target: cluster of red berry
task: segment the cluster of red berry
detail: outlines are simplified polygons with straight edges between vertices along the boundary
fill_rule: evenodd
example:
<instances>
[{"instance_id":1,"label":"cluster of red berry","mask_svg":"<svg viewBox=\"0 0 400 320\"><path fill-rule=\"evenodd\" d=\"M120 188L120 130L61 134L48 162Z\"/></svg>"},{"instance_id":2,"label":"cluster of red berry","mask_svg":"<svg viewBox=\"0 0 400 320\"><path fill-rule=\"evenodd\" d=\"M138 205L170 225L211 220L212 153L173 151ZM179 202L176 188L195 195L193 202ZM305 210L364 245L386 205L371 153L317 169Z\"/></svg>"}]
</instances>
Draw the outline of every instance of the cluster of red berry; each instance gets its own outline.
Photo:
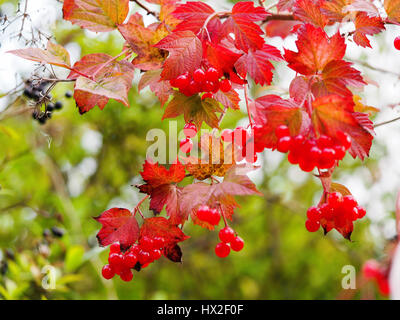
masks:
<instances>
[{"instance_id":1,"label":"cluster of red berry","mask_svg":"<svg viewBox=\"0 0 400 320\"><path fill-rule=\"evenodd\" d=\"M220 215L219 211L215 208L211 208L207 205L202 205L198 208L197 213L197 218L202 221L206 222L214 226L219 224L221 216Z\"/></svg>"},{"instance_id":2,"label":"cluster of red berry","mask_svg":"<svg viewBox=\"0 0 400 320\"><path fill-rule=\"evenodd\" d=\"M193 147L193 141L190 139L197 135L197 129L196 125L192 122L189 122L185 124L183 131L185 135L186 138L180 141L180 148L181 152L186 153L190 153Z\"/></svg>"},{"instance_id":3,"label":"cluster of red berry","mask_svg":"<svg viewBox=\"0 0 400 320\"><path fill-rule=\"evenodd\" d=\"M358 204L354 197L350 195L342 196L342 194L338 192L332 192L327 195L327 202L318 207L312 207L307 210L307 219L305 223L306 229L310 232L315 232L322 226L325 230L327 232L334 228L344 228L351 225L350 230L345 230L348 232L352 232L352 222L365 216L366 210Z\"/></svg>"},{"instance_id":4,"label":"cluster of red berry","mask_svg":"<svg viewBox=\"0 0 400 320\"><path fill-rule=\"evenodd\" d=\"M171 86L180 89L178 90L187 96L191 96L198 93L205 92L201 99L212 98L213 94L220 90L223 92L229 92L232 88L232 83L227 79L220 79L221 76L219 71L213 67L209 67L206 71L200 68L195 70L192 75L188 73L183 74L174 79L170 80Z\"/></svg>"},{"instance_id":5,"label":"cluster of red berry","mask_svg":"<svg viewBox=\"0 0 400 320\"><path fill-rule=\"evenodd\" d=\"M369 280L376 281L378 287L381 294L386 296L390 294L390 288L388 280L388 268L386 268L382 266L375 260L369 260L364 263L362 270L363 275L365 279Z\"/></svg>"},{"instance_id":6,"label":"cluster of red berry","mask_svg":"<svg viewBox=\"0 0 400 320\"><path fill-rule=\"evenodd\" d=\"M123 281L131 281L133 277L132 268L145 268L151 263L161 258L163 249L165 245L165 240L161 237L150 238L148 237L143 237L139 240L139 244L135 244L123 253L119 243L115 243L111 245L108 260L109 264L105 265L102 270L102 274L105 279L112 279L117 273Z\"/></svg>"},{"instance_id":7,"label":"cluster of red berry","mask_svg":"<svg viewBox=\"0 0 400 320\"><path fill-rule=\"evenodd\" d=\"M244 242L242 238L236 235L235 231L231 228L227 226L225 227L219 231L219 239L222 241L216 245L215 250L216 255L221 258L227 257L230 253L231 249L238 252L242 250L244 246Z\"/></svg>"},{"instance_id":8,"label":"cluster of red berry","mask_svg":"<svg viewBox=\"0 0 400 320\"><path fill-rule=\"evenodd\" d=\"M328 169L333 167L337 161L343 160L347 150L351 147L351 140L348 134L341 131L337 132L337 139L334 139L326 135L321 135L318 139L311 138L307 138L300 134L293 137L290 134L289 128L285 125L280 125L275 129L275 134L278 139L277 146L277 150L283 153L289 152L288 161L293 164L298 164L303 171L310 172L316 167L320 169Z\"/></svg>"},{"instance_id":9,"label":"cluster of red berry","mask_svg":"<svg viewBox=\"0 0 400 320\"><path fill-rule=\"evenodd\" d=\"M255 163L258 158L257 153L262 152L266 147L256 139L257 126L254 126L252 133L242 127L238 127L233 130L229 129L223 130L221 134L221 139L225 142L233 142L237 147L240 151L236 160L241 162L244 158L249 163Z\"/></svg>"}]
</instances>

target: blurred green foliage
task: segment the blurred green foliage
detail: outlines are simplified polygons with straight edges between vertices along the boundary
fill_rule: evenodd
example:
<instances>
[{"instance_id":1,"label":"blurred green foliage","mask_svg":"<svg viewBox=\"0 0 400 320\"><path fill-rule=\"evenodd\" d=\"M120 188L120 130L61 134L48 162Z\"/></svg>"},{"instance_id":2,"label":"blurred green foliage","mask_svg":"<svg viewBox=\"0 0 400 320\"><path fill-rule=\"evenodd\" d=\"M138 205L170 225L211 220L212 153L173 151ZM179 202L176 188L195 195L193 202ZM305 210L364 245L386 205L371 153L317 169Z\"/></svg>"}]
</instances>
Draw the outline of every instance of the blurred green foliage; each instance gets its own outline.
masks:
<instances>
[{"instance_id":1,"label":"blurred green foliage","mask_svg":"<svg viewBox=\"0 0 400 320\"><path fill-rule=\"evenodd\" d=\"M152 128L168 129L168 121L161 121L163 111L155 97L147 92L140 94L132 88L130 95L130 109L111 101L103 111L96 108L84 115L80 116L73 101L64 97L66 90L73 90L70 84L58 84L52 93L55 99L63 101L65 107L44 126L40 126L28 113L0 121L0 272L0 297L4 299L334 299L341 293L342 267L349 264L355 266L358 272L363 261L374 256L374 245L371 241L367 221L357 222L353 236L354 242L345 241L334 231L324 237L322 233L308 233L304 226L306 208L313 204L322 191L319 181L310 174L304 179L292 179L293 174L303 176L296 168L291 168L285 159L276 166L267 161L263 165L263 172L257 178L264 197L249 197L240 199L241 208L235 214L233 226L246 242L244 250L225 259L218 259L213 252L218 236L189 222L184 232L192 237L182 244L184 263L175 264L163 258L152 266L136 274L130 284L117 279L106 281L100 277L100 271L107 258L107 250L99 248L95 236L100 226L93 218L114 204L127 204L132 209L142 197L131 185L141 181L138 175L144 161L147 147L146 134ZM61 21L54 29L55 39L61 44L76 43L81 47L81 55L97 52L116 54L122 49L122 40L115 34L98 37L87 37L83 31ZM52 266L56 272L56 289L44 289L42 285L47 266ZM83 141L88 132L101 136L101 147L93 152ZM229 113L222 123L223 127L232 127L246 115L237 111ZM350 174L362 163L346 160L340 172ZM96 166L91 175L85 175L85 164L88 160ZM53 227L59 227L66 233L61 237L56 237L49 230ZM374 160L364 163L367 169L374 166ZM24 101L14 108L26 108L28 102Z\"/></svg>"}]
</instances>

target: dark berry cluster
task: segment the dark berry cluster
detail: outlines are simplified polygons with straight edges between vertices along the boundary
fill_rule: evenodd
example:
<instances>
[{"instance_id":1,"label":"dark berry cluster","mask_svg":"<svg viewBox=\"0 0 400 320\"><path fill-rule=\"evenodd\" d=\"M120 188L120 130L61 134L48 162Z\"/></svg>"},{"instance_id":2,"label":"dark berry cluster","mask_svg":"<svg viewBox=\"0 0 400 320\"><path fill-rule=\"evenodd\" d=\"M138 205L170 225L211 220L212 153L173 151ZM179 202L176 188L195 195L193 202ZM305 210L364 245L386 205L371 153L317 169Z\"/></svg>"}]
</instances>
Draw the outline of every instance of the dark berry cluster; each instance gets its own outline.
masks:
<instances>
[{"instance_id":1,"label":"dark berry cluster","mask_svg":"<svg viewBox=\"0 0 400 320\"><path fill-rule=\"evenodd\" d=\"M204 70L200 68L195 70L191 76L188 72L179 76L175 79L170 80L171 87L177 88L181 92L187 96L191 96L200 93L204 92L202 99L208 98L212 98L213 94L218 92L219 89L223 92L229 92L232 88L232 84L230 80L226 79L220 79L221 75L219 71L212 67L210 67Z\"/></svg>"},{"instance_id":2,"label":"dark berry cluster","mask_svg":"<svg viewBox=\"0 0 400 320\"><path fill-rule=\"evenodd\" d=\"M202 205L198 208L197 213L197 218L202 221L206 222L214 226L218 225L220 221L221 216L219 212L216 208L211 208L207 205Z\"/></svg>"},{"instance_id":3,"label":"dark berry cluster","mask_svg":"<svg viewBox=\"0 0 400 320\"><path fill-rule=\"evenodd\" d=\"M221 139L225 142L233 142L238 149L240 154L237 154L237 161L241 161L245 158L248 163L255 163L258 158L257 153L262 152L265 148L265 146L259 142L259 139L256 139L256 132L257 128L255 125L251 131L246 129L242 127L238 127L233 130L229 129L223 130L221 134Z\"/></svg>"},{"instance_id":4,"label":"dark berry cluster","mask_svg":"<svg viewBox=\"0 0 400 320\"><path fill-rule=\"evenodd\" d=\"M41 100L51 100L51 95L47 94L47 90L49 85L49 82L45 81L41 81L40 83L34 84L33 85L32 80L27 79L25 82L25 88L23 92L23 95L29 99L31 99L37 102Z\"/></svg>"},{"instance_id":5,"label":"dark berry cluster","mask_svg":"<svg viewBox=\"0 0 400 320\"><path fill-rule=\"evenodd\" d=\"M197 133L197 129L196 125L192 122L187 122L189 123L186 123L183 130L185 137L185 139L181 140L180 143L180 148L181 152L186 153L190 153L193 147L193 142L191 138L195 137Z\"/></svg>"},{"instance_id":6,"label":"dark berry cluster","mask_svg":"<svg viewBox=\"0 0 400 320\"><path fill-rule=\"evenodd\" d=\"M343 230L347 233L351 233L353 224L352 222L365 216L366 210L358 204L354 197L350 195L342 196L342 194L338 192L327 193L327 202L317 207L312 207L307 210L307 219L305 223L306 229L310 232L315 232L322 226L327 233L334 228Z\"/></svg>"},{"instance_id":7,"label":"dark berry cluster","mask_svg":"<svg viewBox=\"0 0 400 320\"><path fill-rule=\"evenodd\" d=\"M56 101L55 103L51 102L47 104L44 111L36 110L35 109L32 115L33 119L37 120L40 124L45 124L47 120L51 118L54 111L61 110L63 107L63 103L60 101Z\"/></svg>"},{"instance_id":8,"label":"dark berry cluster","mask_svg":"<svg viewBox=\"0 0 400 320\"><path fill-rule=\"evenodd\" d=\"M219 231L219 239L222 241L216 245L215 250L216 255L221 258L227 257L230 253L231 249L235 251L240 251L242 250L244 246L244 242L242 238L236 235L236 232L231 228L227 226L225 227Z\"/></svg>"},{"instance_id":9,"label":"dark berry cluster","mask_svg":"<svg viewBox=\"0 0 400 320\"><path fill-rule=\"evenodd\" d=\"M293 137L290 135L289 128L285 125L281 125L276 128L275 133L278 140L277 145L277 150L283 153L289 152L288 157L288 161L293 164L298 164L303 171L310 172L316 167L320 169L328 169L333 167L337 161L343 160L347 150L351 147L351 140L348 134L341 131L337 132L337 138L334 139L326 135L322 135L318 138L307 138L300 134Z\"/></svg>"},{"instance_id":10,"label":"dark berry cluster","mask_svg":"<svg viewBox=\"0 0 400 320\"><path fill-rule=\"evenodd\" d=\"M146 237L141 237L139 243L132 246L124 252L122 251L119 243L115 243L111 245L108 260L109 264L105 265L102 270L102 274L105 279L109 279L114 278L115 274L119 275L122 280L128 282L132 280L133 276L132 269L139 270L146 267L151 263L161 258L165 244L165 239L161 237L156 237L152 238Z\"/></svg>"}]
</instances>

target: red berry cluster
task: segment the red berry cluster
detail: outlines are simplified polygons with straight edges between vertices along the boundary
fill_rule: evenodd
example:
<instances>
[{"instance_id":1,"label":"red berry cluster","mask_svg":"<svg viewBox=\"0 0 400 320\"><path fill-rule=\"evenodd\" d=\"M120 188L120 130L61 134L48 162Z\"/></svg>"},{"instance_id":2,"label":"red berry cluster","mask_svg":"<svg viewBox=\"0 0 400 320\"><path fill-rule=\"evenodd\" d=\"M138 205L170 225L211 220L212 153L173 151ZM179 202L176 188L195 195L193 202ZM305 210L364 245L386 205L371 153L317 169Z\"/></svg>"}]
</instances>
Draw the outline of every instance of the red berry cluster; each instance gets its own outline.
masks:
<instances>
[{"instance_id":1,"label":"red berry cluster","mask_svg":"<svg viewBox=\"0 0 400 320\"><path fill-rule=\"evenodd\" d=\"M241 161L245 158L248 163L255 163L259 157L256 155L264 150L265 146L258 141L255 134L257 128L253 127L254 132L250 132L242 127L238 127L233 130L229 129L223 130L221 134L221 139L225 142L233 142L237 147L240 151L237 161Z\"/></svg>"},{"instance_id":2,"label":"red berry cluster","mask_svg":"<svg viewBox=\"0 0 400 320\"><path fill-rule=\"evenodd\" d=\"M123 281L131 281L133 277L132 268L144 268L162 256L162 251L165 245L165 240L161 237L157 237L151 238L147 237L143 237L139 240L139 244L135 244L123 253L119 243L115 243L111 245L108 260L109 264L105 265L102 269L102 274L105 279L109 279L113 278L115 274L118 274Z\"/></svg>"},{"instance_id":3,"label":"red berry cluster","mask_svg":"<svg viewBox=\"0 0 400 320\"><path fill-rule=\"evenodd\" d=\"M318 207L312 207L307 210L307 219L305 223L306 229L310 232L315 232L322 226L325 230L327 232L334 228L344 228L351 225L351 230L345 230L348 232L352 232L352 222L365 216L366 210L358 204L354 197L350 195L342 196L342 194L338 192L332 192L327 195L327 202Z\"/></svg>"},{"instance_id":4,"label":"red berry cluster","mask_svg":"<svg viewBox=\"0 0 400 320\"><path fill-rule=\"evenodd\" d=\"M242 250L244 246L244 242L242 238L236 235L235 231L231 228L227 226L225 227L219 231L219 239L222 241L216 245L215 250L216 255L221 258L227 257L230 253L231 249L235 251L240 251Z\"/></svg>"},{"instance_id":5,"label":"red berry cluster","mask_svg":"<svg viewBox=\"0 0 400 320\"><path fill-rule=\"evenodd\" d=\"M390 289L388 279L388 268L386 268L382 266L375 260L369 260L364 263L362 270L363 275L365 279L369 280L376 281L378 287L381 294L386 296L390 294Z\"/></svg>"},{"instance_id":6,"label":"red berry cluster","mask_svg":"<svg viewBox=\"0 0 400 320\"><path fill-rule=\"evenodd\" d=\"M333 167L337 161L343 160L347 150L351 147L351 140L347 133L340 131L337 134L337 139L334 139L326 135L321 135L318 139L311 138L307 138L300 134L293 137L290 135L289 128L285 125L280 125L275 129L275 134L278 139L277 146L277 150L283 153L289 152L288 161L293 164L299 164L299 166L303 171L310 172L316 167L320 169L328 169Z\"/></svg>"},{"instance_id":7,"label":"red berry cluster","mask_svg":"<svg viewBox=\"0 0 400 320\"><path fill-rule=\"evenodd\" d=\"M214 226L219 224L221 216L218 210L214 208L210 208L210 207L206 205L202 205L198 208L197 213L197 218L202 221L206 222Z\"/></svg>"},{"instance_id":8,"label":"red berry cluster","mask_svg":"<svg viewBox=\"0 0 400 320\"><path fill-rule=\"evenodd\" d=\"M209 69L204 70L200 68L195 70L192 75L188 73L183 74L174 79L170 80L171 86L180 89L178 90L187 96L191 96L198 93L205 92L201 99L212 98L212 94L218 92L219 89L224 92L228 92L232 89L232 85L229 79L220 79L220 72L216 69L212 67L207 68Z\"/></svg>"},{"instance_id":9,"label":"red berry cluster","mask_svg":"<svg viewBox=\"0 0 400 320\"><path fill-rule=\"evenodd\" d=\"M180 141L180 148L181 152L186 153L190 153L193 147L193 141L190 139L197 135L197 129L196 125L192 122L189 122L185 124L183 131L185 135L186 138Z\"/></svg>"}]
</instances>

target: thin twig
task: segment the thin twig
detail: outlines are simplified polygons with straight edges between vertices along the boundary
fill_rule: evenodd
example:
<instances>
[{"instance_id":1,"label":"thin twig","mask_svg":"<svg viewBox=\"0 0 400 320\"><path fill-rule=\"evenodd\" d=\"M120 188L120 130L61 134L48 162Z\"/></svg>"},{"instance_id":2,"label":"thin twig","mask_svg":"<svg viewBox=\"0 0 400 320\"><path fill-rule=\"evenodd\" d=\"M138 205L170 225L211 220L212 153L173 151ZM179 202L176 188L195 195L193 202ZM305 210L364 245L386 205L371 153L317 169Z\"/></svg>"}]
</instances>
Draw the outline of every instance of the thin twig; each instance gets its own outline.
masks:
<instances>
[{"instance_id":1,"label":"thin twig","mask_svg":"<svg viewBox=\"0 0 400 320\"><path fill-rule=\"evenodd\" d=\"M153 11L148 8L137 0L131 0L129 1L134 2L140 7L146 11L148 15L152 15L158 19L158 15Z\"/></svg>"},{"instance_id":2,"label":"thin twig","mask_svg":"<svg viewBox=\"0 0 400 320\"><path fill-rule=\"evenodd\" d=\"M397 117L393 119L379 123L375 124L374 127L374 128L382 126L396 121L400 120L400 116L398 117Z\"/></svg>"}]
</instances>

